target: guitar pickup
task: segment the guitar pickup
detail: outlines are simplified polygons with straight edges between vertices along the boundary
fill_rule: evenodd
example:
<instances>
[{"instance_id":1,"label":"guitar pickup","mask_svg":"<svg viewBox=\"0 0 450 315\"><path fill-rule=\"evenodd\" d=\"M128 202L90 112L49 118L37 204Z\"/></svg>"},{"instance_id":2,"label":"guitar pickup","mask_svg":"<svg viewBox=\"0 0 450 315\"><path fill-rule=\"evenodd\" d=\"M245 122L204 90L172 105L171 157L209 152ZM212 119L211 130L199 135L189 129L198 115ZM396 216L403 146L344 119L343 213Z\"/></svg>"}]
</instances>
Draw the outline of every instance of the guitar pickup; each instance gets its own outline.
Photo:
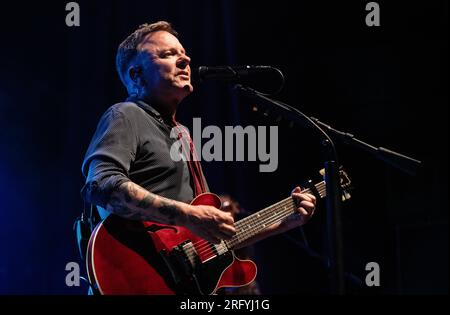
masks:
<instances>
[{"instance_id":1,"label":"guitar pickup","mask_svg":"<svg viewBox=\"0 0 450 315\"><path fill-rule=\"evenodd\" d=\"M190 262L191 270L195 269L196 266L199 260L199 257L192 242L188 241L181 245L183 253L186 259Z\"/></svg>"},{"instance_id":2,"label":"guitar pickup","mask_svg":"<svg viewBox=\"0 0 450 315\"><path fill-rule=\"evenodd\" d=\"M186 280L187 278L191 278L196 267L199 262L198 256L192 243L188 240L176 246L169 252L166 250L162 250L160 254L169 269L173 279L174 279L175 283L179 283Z\"/></svg>"}]
</instances>

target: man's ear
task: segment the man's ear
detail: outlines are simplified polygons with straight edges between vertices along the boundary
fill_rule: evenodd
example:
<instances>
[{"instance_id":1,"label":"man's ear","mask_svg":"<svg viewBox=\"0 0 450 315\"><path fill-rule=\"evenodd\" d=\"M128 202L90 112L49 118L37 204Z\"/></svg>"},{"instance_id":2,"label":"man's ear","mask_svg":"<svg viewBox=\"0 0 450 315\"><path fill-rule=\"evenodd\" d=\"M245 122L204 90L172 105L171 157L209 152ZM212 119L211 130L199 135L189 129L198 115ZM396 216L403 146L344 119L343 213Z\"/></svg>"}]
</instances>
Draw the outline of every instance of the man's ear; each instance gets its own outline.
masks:
<instances>
[{"instance_id":1,"label":"man's ear","mask_svg":"<svg viewBox=\"0 0 450 315\"><path fill-rule=\"evenodd\" d=\"M141 75L141 68L138 66L133 65L135 66L130 66L128 69L128 74L132 82L133 82L136 84L138 84L139 79Z\"/></svg>"}]
</instances>

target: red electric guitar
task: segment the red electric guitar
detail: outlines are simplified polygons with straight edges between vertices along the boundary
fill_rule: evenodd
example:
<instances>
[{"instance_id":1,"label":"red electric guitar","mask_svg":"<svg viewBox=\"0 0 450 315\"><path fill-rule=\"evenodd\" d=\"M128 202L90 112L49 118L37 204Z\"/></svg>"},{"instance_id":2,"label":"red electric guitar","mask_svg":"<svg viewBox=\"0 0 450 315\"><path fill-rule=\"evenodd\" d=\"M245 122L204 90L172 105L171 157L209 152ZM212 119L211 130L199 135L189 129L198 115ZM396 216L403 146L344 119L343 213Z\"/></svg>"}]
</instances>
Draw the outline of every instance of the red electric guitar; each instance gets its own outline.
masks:
<instances>
[{"instance_id":1,"label":"red electric guitar","mask_svg":"<svg viewBox=\"0 0 450 315\"><path fill-rule=\"evenodd\" d=\"M229 240L223 241L219 244L213 244L197 236L184 227L167 225L153 222L127 220L115 215L110 215L96 227L91 236L86 257L88 274L91 284L102 294L156 294L160 295L173 294L214 294L219 288L245 286L256 278L257 268L252 260L240 260L234 255L233 248L260 232L270 225L284 219L296 211L294 199L290 196L245 218L235 222L236 234ZM210 193L206 193L196 197L190 204L195 205L209 205L221 209L221 202L218 196ZM309 188L302 191L315 194L319 199L326 196L324 180L314 185L309 181ZM345 172L341 169L340 177L344 200L350 197L346 190L350 185L350 180Z\"/></svg>"}]
</instances>

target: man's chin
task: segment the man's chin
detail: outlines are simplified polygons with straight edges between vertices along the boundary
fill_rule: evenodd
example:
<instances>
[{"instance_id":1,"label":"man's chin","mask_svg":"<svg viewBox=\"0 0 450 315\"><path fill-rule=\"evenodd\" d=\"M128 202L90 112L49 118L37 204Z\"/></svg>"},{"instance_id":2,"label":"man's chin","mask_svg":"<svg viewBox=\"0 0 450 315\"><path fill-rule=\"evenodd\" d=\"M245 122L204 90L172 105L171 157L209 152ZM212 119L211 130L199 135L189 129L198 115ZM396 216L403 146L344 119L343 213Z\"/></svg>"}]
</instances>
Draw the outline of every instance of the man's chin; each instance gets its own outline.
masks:
<instances>
[{"instance_id":1,"label":"man's chin","mask_svg":"<svg viewBox=\"0 0 450 315\"><path fill-rule=\"evenodd\" d=\"M192 84L186 84L183 86L183 90L188 93L192 93L193 92L193 88Z\"/></svg>"}]
</instances>

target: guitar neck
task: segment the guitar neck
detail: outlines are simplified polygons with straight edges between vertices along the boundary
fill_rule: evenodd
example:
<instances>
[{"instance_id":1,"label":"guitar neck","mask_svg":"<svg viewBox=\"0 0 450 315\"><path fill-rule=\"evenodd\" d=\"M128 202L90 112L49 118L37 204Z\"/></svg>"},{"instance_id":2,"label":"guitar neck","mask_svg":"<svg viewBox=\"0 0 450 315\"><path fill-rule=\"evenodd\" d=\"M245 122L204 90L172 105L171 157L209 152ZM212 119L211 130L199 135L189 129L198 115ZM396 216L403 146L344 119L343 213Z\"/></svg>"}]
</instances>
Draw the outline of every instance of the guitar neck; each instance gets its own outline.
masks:
<instances>
[{"instance_id":1,"label":"guitar neck","mask_svg":"<svg viewBox=\"0 0 450 315\"><path fill-rule=\"evenodd\" d=\"M236 233L233 238L225 242L228 248L231 249L236 247L254 236L258 235L268 227L273 224L280 222L292 214L296 213L296 205L292 196L290 196L270 206L240 220L235 223ZM303 192L316 194L321 198L326 197L326 191L325 182L323 181L314 185L314 189L304 189Z\"/></svg>"}]
</instances>

